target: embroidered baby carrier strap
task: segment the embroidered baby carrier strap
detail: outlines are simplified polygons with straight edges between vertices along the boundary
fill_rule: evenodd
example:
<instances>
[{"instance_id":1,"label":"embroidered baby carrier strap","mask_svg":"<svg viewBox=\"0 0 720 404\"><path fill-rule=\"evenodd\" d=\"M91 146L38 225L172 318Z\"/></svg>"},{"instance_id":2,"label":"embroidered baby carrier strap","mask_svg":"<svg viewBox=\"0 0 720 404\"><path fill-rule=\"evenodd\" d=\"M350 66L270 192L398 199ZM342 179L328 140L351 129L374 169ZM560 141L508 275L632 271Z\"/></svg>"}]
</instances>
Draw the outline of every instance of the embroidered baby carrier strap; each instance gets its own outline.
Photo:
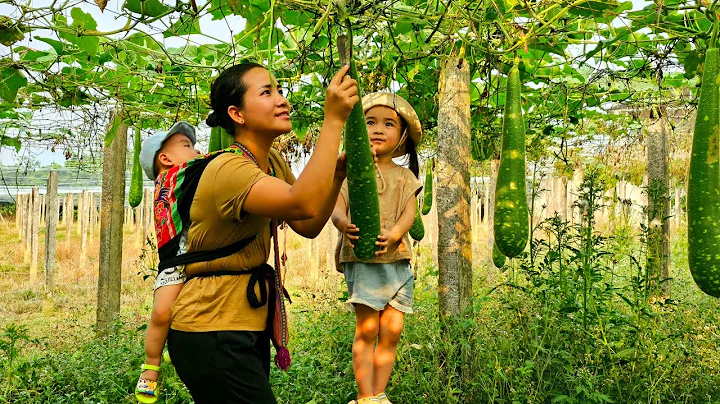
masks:
<instances>
[{"instance_id":1,"label":"embroidered baby carrier strap","mask_svg":"<svg viewBox=\"0 0 720 404\"><path fill-rule=\"evenodd\" d=\"M290 303L291 301L289 294L285 288L280 270L281 266L279 245L278 238L278 225L277 220L272 219L270 224L273 242L275 269L271 268L265 272L268 283L272 285L270 292L270 300L274 303L269 306L268 321L268 329L271 333L271 339L277 352L274 361L275 365L282 370L287 370L291 364L291 358L287 346L289 335L287 316L285 305L285 297ZM244 151L244 156L251 159L260 168L259 163L253 154L242 144L236 142L232 145ZM270 176L276 177L275 169L271 161L269 161ZM264 287L261 282L260 290L262 296L262 287Z\"/></svg>"},{"instance_id":2,"label":"embroidered baby carrier strap","mask_svg":"<svg viewBox=\"0 0 720 404\"><path fill-rule=\"evenodd\" d=\"M157 238L159 258L158 272L165 269L192 263L203 262L225 257L236 253L255 240L257 234L237 241L217 249L205 251L195 251L178 255L183 231L188 229L190 225L190 208L200 179L204 170L212 160L224 153L230 152L244 155L245 151L235 146L231 147L206 154L198 157L165 172L155 180L154 205L155 227Z\"/></svg>"}]
</instances>

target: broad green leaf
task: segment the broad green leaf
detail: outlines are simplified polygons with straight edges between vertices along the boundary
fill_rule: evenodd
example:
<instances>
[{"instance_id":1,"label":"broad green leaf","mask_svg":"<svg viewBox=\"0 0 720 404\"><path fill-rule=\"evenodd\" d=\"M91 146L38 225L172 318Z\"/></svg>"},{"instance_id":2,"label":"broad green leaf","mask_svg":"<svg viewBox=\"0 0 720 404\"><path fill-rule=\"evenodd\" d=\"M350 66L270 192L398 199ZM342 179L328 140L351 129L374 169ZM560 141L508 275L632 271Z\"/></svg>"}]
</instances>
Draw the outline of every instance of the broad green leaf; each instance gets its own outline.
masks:
<instances>
[{"instance_id":1,"label":"broad green leaf","mask_svg":"<svg viewBox=\"0 0 720 404\"><path fill-rule=\"evenodd\" d=\"M26 62L36 61L39 58L52 55L54 59L57 55L53 52L41 51L33 49L22 47L24 48L17 48L16 50L21 56L21 61Z\"/></svg>"},{"instance_id":2,"label":"broad green leaf","mask_svg":"<svg viewBox=\"0 0 720 404\"><path fill-rule=\"evenodd\" d=\"M701 60L700 56L696 50L692 50L685 55L685 57L681 61L684 67L684 74L685 78L691 78L698 74L698 66Z\"/></svg>"},{"instance_id":3,"label":"broad green leaf","mask_svg":"<svg viewBox=\"0 0 720 404\"><path fill-rule=\"evenodd\" d=\"M664 84L673 87L678 88L682 88L685 84L686 86L686 81L683 76L683 74L677 73L673 73L666 76L665 76L664 80Z\"/></svg>"},{"instance_id":4,"label":"broad green leaf","mask_svg":"<svg viewBox=\"0 0 720 404\"><path fill-rule=\"evenodd\" d=\"M104 139L104 143L105 147L109 147L116 136L120 125L123 121L122 117L118 114L113 114L112 121L111 121ZM126 124L131 125L132 123L128 121Z\"/></svg>"},{"instance_id":5,"label":"broad green leaf","mask_svg":"<svg viewBox=\"0 0 720 404\"><path fill-rule=\"evenodd\" d=\"M62 14L57 14L53 15L53 21L58 30L58 37L77 46L79 50L93 57L97 52L100 39L98 36L84 35L84 31L95 31L98 26L90 14L83 12L80 8L76 7L71 10L71 15L73 19L72 25L68 25L66 17ZM62 53L58 51L58 54Z\"/></svg>"},{"instance_id":6,"label":"broad green leaf","mask_svg":"<svg viewBox=\"0 0 720 404\"><path fill-rule=\"evenodd\" d=\"M36 39L46 43L52 47L58 55L60 55L64 54L64 47L65 45L60 41L50 38L38 36L33 39Z\"/></svg>"},{"instance_id":7,"label":"broad green leaf","mask_svg":"<svg viewBox=\"0 0 720 404\"><path fill-rule=\"evenodd\" d=\"M279 12L280 18L284 26L290 26L297 27L302 26L309 25L309 21L311 21L313 17L309 12L304 12L296 10L283 10Z\"/></svg>"},{"instance_id":8,"label":"broad green leaf","mask_svg":"<svg viewBox=\"0 0 720 404\"><path fill-rule=\"evenodd\" d=\"M12 67L5 66L0 68L0 97L6 101L12 103L14 102L19 89L27 85L27 80L21 71Z\"/></svg>"},{"instance_id":9,"label":"broad green leaf","mask_svg":"<svg viewBox=\"0 0 720 404\"><path fill-rule=\"evenodd\" d=\"M620 5L617 0L613 0L597 1L589 0L572 7L569 11L570 14L579 15L585 17L601 17L610 9L614 9Z\"/></svg>"},{"instance_id":10,"label":"broad green leaf","mask_svg":"<svg viewBox=\"0 0 720 404\"><path fill-rule=\"evenodd\" d=\"M405 21L400 21L396 23L395 28L395 33L398 34L407 34L414 31L414 27L413 27L412 23Z\"/></svg>"},{"instance_id":11,"label":"broad green leaf","mask_svg":"<svg viewBox=\"0 0 720 404\"><path fill-rule=\"evenodd\" d=\"M630 347L632 348L625 348L614 354L614 358L617 360L629 360L634 358L635 356L635 348Z\"/></svg>"},{"instance_id":12,"label":"broad green leaf","mask_svg":"<svg viewBox=\"0 0 720 404\"><path fill-rule=\"evenodd\" d=\"M52 53L48 53L44 56L38 57L35 61L42 64L53 63L58 60L58 56Z\"/></svg>"},{"instance_id":13,"label":"broad green leaf","mask_svg":"<svg viewBox=\"0 0 720 404\"><path fill-rule=\"evenodd\" d=\"M14 137L4 136L6 135L0 135L0 148L3 147L14 147L17 153L18 152L19 152L21 148L21 142L18 138Z\"/></svg>"},{"instance_id":14,"label":"broad green leaf","mask_svg":"<svg viewBox=\"0 0 720 404\"><path fill-rule=\"evenodd\" d=\"M167 13L171 8L163 4L158 0L126 0L124 4L124 8L134 13L145 15L151 17L157 17Z\"/></svg>"},{"instance_id":15,"label":"broad green leaf","mask_svg":"<svg viewBox=\"0 0 720 404\"><path fill-rule=\"evenodd\" d=\"M72 26L80 28L84 30L97 30L97 24L91 15L91 14L83 12L79 7L74 7L71 11L71 17L73 18L73 22Z\"/></svg>"},{"instance_id":16,"label":"broad green leaf","mask_svg":"<svg viewBox=\"0 0 720 404\"><path fill-rule=\"evenodd\" d=\"M213 20L218 20L223 19L227 16L237 14L239 0L211 0L211 4L210 13L213 17Z\"/></svg>"},{"instance_id":17,"label":"broad green leaf","mask_svg":"<svg viewBox=\"0 0 720 404\"><path fill-rule=\"evenodd\" d=\"M84 92L78 89L73 90L65 91L62 96L57 102L59 106L66 107L66 108L71 106L84 105L90 103L90 97Z\"/></svg>"},{"instance_id":18,"label":"broad green leaf","mask_svg":"<svg viewBox=\"0 0 720 404\"><path fill-rule=\"evenodd\" d=\"M180 19L173 24L170 28L163 33L163 36L166 38L176 36L182 36L192 34L196 34L201 33L198 19L188 15L183 15Z\"/></svg>"}]
</instances>

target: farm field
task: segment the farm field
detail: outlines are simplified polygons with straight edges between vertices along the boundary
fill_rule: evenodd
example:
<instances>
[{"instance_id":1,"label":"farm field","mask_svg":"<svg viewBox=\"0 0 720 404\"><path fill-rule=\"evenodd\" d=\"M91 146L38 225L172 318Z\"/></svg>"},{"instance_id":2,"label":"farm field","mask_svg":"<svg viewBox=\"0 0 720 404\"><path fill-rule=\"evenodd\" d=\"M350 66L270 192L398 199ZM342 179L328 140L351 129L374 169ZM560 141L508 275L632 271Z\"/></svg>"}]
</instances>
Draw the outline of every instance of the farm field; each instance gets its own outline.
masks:
<instances>
[{"instance_id":1,"label":"farm field","mask_svg":"<svg viewBox=\"0 0 720 404\"><path fill-rule=\"evenodd\" d=\"M177 327L169 338L176 364L161 363L159 403L206 404L201 395L248 398L253 394L284 404L477 404L720 403L720 0L0 0L0 404L113 404L155 399L154 379L172 305ZM278 354L267 384L258 348L269 335ZM160 267L167 281L154 301L153 288ZM280 246L268 253L268 236L283 222L274 239ZM349 268L348 281L336 269L336 259ZM145 355L146 332L157 345ZM183 284L182 264L188 276L205 278ZM280 293L281 273L290 298ZM262 278L274 278L268 294ZM242 385L253 374L252 392Z\"/></svg>"}]
</instances>

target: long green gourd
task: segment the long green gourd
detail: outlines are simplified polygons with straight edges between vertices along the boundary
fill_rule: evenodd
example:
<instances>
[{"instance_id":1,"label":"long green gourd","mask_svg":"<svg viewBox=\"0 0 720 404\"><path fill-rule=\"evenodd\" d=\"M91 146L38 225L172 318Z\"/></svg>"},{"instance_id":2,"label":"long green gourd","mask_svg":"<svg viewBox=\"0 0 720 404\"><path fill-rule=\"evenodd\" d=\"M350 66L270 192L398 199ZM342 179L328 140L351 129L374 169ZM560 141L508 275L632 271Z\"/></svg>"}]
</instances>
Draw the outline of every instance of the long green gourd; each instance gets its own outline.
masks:
<instances>
[{"instance_id":1,"label":"long green gourd","mask_svg":"<svg viewBox=\"0 0 720 404\"><path fill-rule=\"evenodd\" d=\"M354 253L357 258L363 261L369 261L375 257L377 237L381 233L380 212L374 160L372 153L363 109L360 101L353 108L346 121L344 139L344 147L347 159L347 178L351 220L359 229L359 240L355 241ZM350 66L349 76L359 82L355 62L352 56L353 37L351 23L347 18L347 47L350 52L349 62ZM362 100L362 91L358 83L358 97Z\"/></svg>"},{"instance_id":2,"label":"long green gourd","mask_svg":"<svg viewBox=\"0 0 720 404\"><path fill-rule=\"evenodd\" d=\"M506 261L506 256L502 254L497 247L497 244L493 244L492 259L493 263L496 268L500 269L505 265Z\"/></svg>"},{"instance_id":3,"label":"long green gourd","mask_svg":"<svg viewBox=\"0 0 720 404\"><path fill-rule=\"evenodd\" d=\"M213 127L211 129L209 141L208 152L213 152L221 149L221 138L223 130L221 127Z\"/></svg>"},{"instance_id":4,"label":"long green gourd","mask_svg":"<svg viewBox=\"0 0 720 404\"><path fill-rule=\"evenodd\" d=\"M718 149L720 145L720 96L719 92L720 74L720 53L713 43L706 53L694 131L689 171L687 208L688 216L688 258L690 271L696 283L703 292L714 297L720 297L720 156Z\"/></svg>"},{"instance_id":5,"label":"long green gourd","mask_svg":"<svg viewBox=\"0 0 720 404\"><path fill-rule=\"evenodd\" d=\"M508 75L506 94L506 102L504 110L502 148L495 197L495 212L494 225L495 243L500 252L507 257L512 258L521 254L527 245L529 232L529 222L526 189L525 130L521 104L521 85L517 58Z\"/></svg>"},{"instance_id":6,"label":"long green gourd","mask_svg":"<svg viewBox=\"0 0 720 404\"><path fill-rule=\"evenodd\" d=\"M130 187L128 197L128 201L131 207L135 208L141 203L143 195L143 172L141 167L139 158L141 147L141 132L139 128L136 128L134 139L134 145Z\"/></svg>"},{"instance_id":7,"label":"long green gourd","mask_svg":"<svg viewBox=\"0 0 720 404\"><path fill-rule=\"evenodd\" d=\"M220 148L223 149L227 148L231 146L234 140L232 136L226 132L223 128L219 130L220 136Z\"/></svg>"},{"instance_id":8,"label":"long green gourd","mask_svg":"<svg viewBox=\"0 0 720 404\"><path fill-rule=\"evenodd\" d=\"M412 225L409 231L409 234L413 240L420 241L424 238L425 232L424 224L421 216L419 206L416 210L415 217Z\"/></svg>"},{"instance_id":9,"label":"long green gourd","mask_svg":"<svg viewBox=\"0 0 720 404\"><path fill-rule=\"evenodd\" d=\"M424 194L422 210L422 215L427 215L430 211L432 207L433 191L432 163L431 159L427 160L425 175Z\"/></svg>"}]
</instances>

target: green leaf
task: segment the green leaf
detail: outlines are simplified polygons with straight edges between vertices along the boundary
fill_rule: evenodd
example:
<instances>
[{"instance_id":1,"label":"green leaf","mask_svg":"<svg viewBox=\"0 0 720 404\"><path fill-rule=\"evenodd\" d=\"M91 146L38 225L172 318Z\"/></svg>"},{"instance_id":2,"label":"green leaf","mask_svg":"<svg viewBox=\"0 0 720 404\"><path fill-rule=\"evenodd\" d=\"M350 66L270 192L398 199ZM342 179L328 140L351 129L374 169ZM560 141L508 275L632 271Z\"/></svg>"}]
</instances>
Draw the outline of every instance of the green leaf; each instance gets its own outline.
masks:
<instances>
[{"instance_id":1,"label":"green leaf","mask_svg":"<svg viewBox=\"0 0 720 404\"><path fill-rule=\"evenodd\" d=\"M225 18L226 16L236 14L239 6L237 4L239 0L212 0L211 3L210 13L213 17L212 20L220 20Z\"/></svg>"},{"instance_id":2,"label":"green leaf","mask_svg":"<svg viewBox=\"0 0 720 404\"><path fill-rule=\"evenodd\" d=\"M306 12L302 12L294 10L283 10L280 14L281 21L285 27L289 26L298 27L302 26L309 25L309 21L313 18Z\"/></svg>"},{"instance_id":3,"label":"green leaf","mask_svg":"<svg viewBox=\"0 0 720 404\"><path fill-rule=\"evenodd\" d=\"M109 128L104 139L105 147L109 147L116 136L118 130L122 121L121 117L117 114L114 114Z\"/></svg>"},{"instance_id":4,"label":"green leaf","mask_svg":"<svg viewBox=\"0 0 720 404\"><path fill-rule=\"evenodd\" d=\"M50 55L54 58L58 56L53 52L41 51L33 49L22 47L24 48L17 48L16 50L21 56L21 61L25 62L29 62L36 61L40 58Z\"/></svg>"},{"instance_id":5,"label":"green leaf","mask_svg":"<svg viewBox=\"0 0 720 404\"><path fill-rule=\"evenodd\" d=\"M73 22L72 26L80 28L84 30L97 30L97 24L91 15L91 14L83 12L79 7L74 7L71 11L71 17L73 18Z\"/></svg>"},{"instance_id":6,"label":"green leaf","mask_svg":"<svg viewBox=\"0 0 720 404\"><path fill-rule=\"evenodd\" d=\"M629 360L634 358L636 349L632 347L630 348L626 348L616 353L615 352L614 358L617 360Z\"/></svg>"},{"instance_id":7,"label":"green leaf","mask_svg":"<svg viewBox=\"0 0 720 404\"><path fill-rule=\"evenodd\" d=\"M7 46L9 46L15 43L24 39L24 34L18 25L14 23L14 21L9 18L5 16L0 16L0 44Z\"/></svg>"},{"instance_id":8,"label":"green leaf","mask_svg":"<svg viewBox=\"0 0 720 404\"><path fill-rule=\"evenodd\" d=\"M14 147L17 153L18 152L19 152L21 148L21 142L18 138L14 137L10 137L2 135L0 135L0 148L3 147Z\"/></svg>"},{"instance_id":9,"label":"green leaf","mask_svg":"<svg viewBox=\"0 0 720 404\"><path fill-rule=\"evenodd\" d=\"M123 7L128 10L134 13L145 15L149 17L157 17L167 13L171 8L163 4L158 0L126 0Z\"/></svg>"},{"instance_id":10,"label":"green leaf","mask_svg":"<svg viewBox=\"0 0 720 404\"><path fill-rule=\"evenodd\" d=\"M69 35L68 33L69 38L63 38L77 45L79 49L91 56L96 56L99 45L100 38L96 36L91 36L83 35L82 32L86 30L93 31L97 29L97 24L90 14L83 12L80 8L76 7L71 10L71 15L73 19L72 27L76 28L78 35ZM63 37L61 33L61 38Z\"/></svg>"},{"instance_id":11,"label":"green leaf","mask_svg":"<svg viewBox=\"0 0 720 404\"><path fill-rule=\"evenodd\" d=\"M696 50L692 50L687 53L682 63L684 67L684 77L689 79L693 77L698 74L698 67L700 63L700 56Z\"/></svg>"},{"instance_id":12,"label":"green leaf","mask_svg":"<svg viewBox=\"0 0 720 404\"><path fill-rule=\"evenodd\" d=\"M76 88L76 89L72 91L68 91L64 92L61 98L57 102L61 107L66 107L89 104L90 98L86 93Z\"/></svg>"},{"instance_id":13,"label":"green leaf","mask_svg":"<svg viewBox=\"0 0 720 404\"><path fill-rule=\"evenodd\" d=\"M8 66L0 68L0 98L11 103L15 101L16 96L19 89L27 85L27 80L20 70Z\"/></svg>"},{"instance_id":14,"label":"green leaf","mask_svg":"<svg viewBox=\"0 0 720 404\"><path fill-rule=\"evenodd\" d=\"M198 19L188 15L183 15L180 19L173 24L169 29L165 31L163 35L165 38L177 36L182 36L192 34L197 34L201 33Z\"/></svg>"},{"instance_id":15,"label":"green leaf","mask_svg":"<svg viewBox=\"0 0 720 404\"><path fill-rule=\"evenodd\" d=\"M396 23L395 28L395 33L398 34L407 34L414 31L414 27L413 27L412 23L405 21L400 21Z\"/></svg>"},{"instance_id":16,"label":"green leaf","mask_svg":"<svg viewBox=\"0 0 720 404\"><path fill-rule=\"evenodd\" d=\"M686 82L682 74L678 73L674 73L667 75L664 79L664 84L665 84L672 87L678 88L682 88L686 83Z\"/></svg>"},{"instance_id":17,"label":"green leaf","mask_svg":"<svg viewBox=\"0 0 720 404\"><path fill-rule=\"evenodd\" d=\"M569 13L585 17L602 17L605 12L609 9L615 9L620 5L617 0L613 0L599 1L588 0L573 7L569 10Z\"/></svg>"},{"instance_id":18,"label":"green leaf","mask_svg":"<svg viewBox=\"0 0 720 404\"><path fill-rule=\"evenodd\" d=\"M51 46L55 51L58 55L66 54L64 52L64 47L65 45L60 41L50 38L38 36L37 36L33 38L41 41Z\"/></svg>"},{"instance_id":19,"label":"green leaf","mask_svg":"<svg viewBox=\"0 0 720 404\"><path fill-rule=\"evenodd\" d=\"M149 38L147 34L141 33L133 33L125 40L126 44L128 42L135 45L154 51L161 52L161 48L153 39Z\"/></svg>"}]
</instances>

